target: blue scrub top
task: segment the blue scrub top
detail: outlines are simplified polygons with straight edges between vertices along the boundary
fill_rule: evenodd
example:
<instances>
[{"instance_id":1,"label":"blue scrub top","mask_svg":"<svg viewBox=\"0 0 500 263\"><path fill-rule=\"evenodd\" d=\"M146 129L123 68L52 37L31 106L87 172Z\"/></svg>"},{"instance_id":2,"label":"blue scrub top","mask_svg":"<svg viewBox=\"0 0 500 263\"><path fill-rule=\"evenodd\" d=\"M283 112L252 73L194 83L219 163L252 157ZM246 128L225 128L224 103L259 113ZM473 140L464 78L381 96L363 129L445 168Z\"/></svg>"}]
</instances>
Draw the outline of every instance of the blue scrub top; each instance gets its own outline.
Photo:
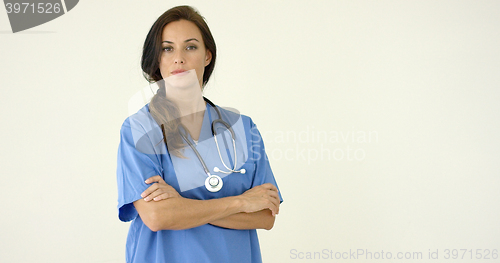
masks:
<instances>
[{"instance_id":1,"label":"blue scrub top","mask_svg":"<svg viewBox=\"0 0 500 263\"><path fill-rule=\"evenodd\" d=\"M175 188L181 196L192 199L205 200L239 195L256 186L268 183L277 185L268 160L261 135L256 126L248 116L237 114L219 107L223 120L231 124L237 136L237 170L245 168L246 174L234 173L228 175L217 173L223 180L223 188L217 192L210 192L204 187L205 174L198 159L191 156L188 150L184 151L192 165L182 164L174 155L170 155L165 145L160 128L149 113L149 103L135 114L126 119L121 128L117 167L118 201L119 219L125 222L132 220L126 243L126 262L132 263L193 262L250 262L254 263L262 262L256 229L246 230L228 229L208 224L185 230L164 230L153 232L143 223L132 202L143 198L139 195L149 187L144 181L152 176L161 175L165 182ZM197 148L211 171L214 166L227 170L215 161L220 161L220 157L210 158L215 150L212 137L211 126L212 121L218 114L207 103L199 140L202 144L198 143ZM220 149L226 164L233 168L234 157L233 150L229 141L229 151L223 146L227 143L218 139ZM179 176L184 165L188 171L198 166L197 172L186 180L186 175Z\"/></svg>"}]
</instances>

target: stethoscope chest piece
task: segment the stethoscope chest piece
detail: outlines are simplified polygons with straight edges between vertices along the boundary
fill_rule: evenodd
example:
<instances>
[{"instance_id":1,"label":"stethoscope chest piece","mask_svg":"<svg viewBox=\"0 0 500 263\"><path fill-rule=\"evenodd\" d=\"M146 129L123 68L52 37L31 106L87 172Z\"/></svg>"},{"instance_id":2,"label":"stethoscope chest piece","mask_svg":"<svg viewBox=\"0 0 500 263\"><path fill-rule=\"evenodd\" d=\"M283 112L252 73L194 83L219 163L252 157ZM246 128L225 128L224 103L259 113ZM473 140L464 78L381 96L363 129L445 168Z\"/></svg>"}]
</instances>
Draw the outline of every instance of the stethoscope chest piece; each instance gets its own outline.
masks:
<instances>
[{"instance_id":1,"label":"stethoscope chest piece","mask_svg":"<svg viewBox=\"0 0 500 263\"><path fill-rule=\"evenodd\" d=\"M222 180L219 176L215 175L211 175L207 177L205 181L205 186L208 191L213 192L217 192L221 189L223 185L223 181Z\"/></svg>"}]
</instances>

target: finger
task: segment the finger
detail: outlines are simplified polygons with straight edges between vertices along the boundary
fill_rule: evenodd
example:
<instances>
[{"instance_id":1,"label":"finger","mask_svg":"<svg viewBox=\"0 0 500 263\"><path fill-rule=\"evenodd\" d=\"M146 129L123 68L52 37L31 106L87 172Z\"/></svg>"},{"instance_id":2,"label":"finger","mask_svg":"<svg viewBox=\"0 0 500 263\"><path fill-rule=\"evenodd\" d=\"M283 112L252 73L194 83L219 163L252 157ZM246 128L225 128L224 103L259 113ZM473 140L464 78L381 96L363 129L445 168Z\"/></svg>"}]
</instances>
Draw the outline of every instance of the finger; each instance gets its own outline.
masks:
<instances>
[{"instance_id":1,"label":"finger","mask_svg":"<svg viewBox=\"0 0 500 263\"><path fill-rule=\"evenodd\" d=\"M145 190L141 195L142 198L144 198L151 194L151 193L155 191L159 188L159 184L157 183L156 183L152 185Z\"/></svg>"},{"instance_id":2,"label":"finger","mask_svg":"<svg viewBox=\"0 0 500 263\"><path fill-rule=\"evenodd\" d=\"M279 199L278 199L271 197L270 201L271 201L274 206L276 207L275 214L278 214L279 212L279 206L280 202Z\"/></svg>"},{"instance_id":3,"label":"finger","mask_svg":"<svg viewBox=\"0 0 500 263\"><path fill-rule=\"evenodd\" d=\"M279 195L278 193L273 191L269 191L268 194L268 195L278 201L279 204L280 201Z\"/></svg>"},{"instance_id":4,"label":"finger","mask_svg":"<svg viewBox=\"0 0 500 263\"><path fill-rule=\"evenodd\" d=\"M174 197L174 195L172 193L168 192L161 194L157 196L154 198L153 199L154 201L158 201Z\"/></svg>"},{"instance_id":5,"label":"finger","mask_svg":"<svg viewBox=\"0 0 500 263\"><path fill-rule=\"evenodd\" d=\"M271 210L273 216L275 216L278 212L279 211L277 206L274 200L274 198L267 197L266 199L265 197L264 204L265 204L263 208L263 209L267 209Z\"/></svg>"},{"instance_id":6,"label":"finger","mask_svg":"<svg viewBox=\"0 0 500 263\"><path fill-rule=\"evenodd\" d=\"M166 192L163 189L159 188L158 189L152 192L143 199L146 201L150 201L154 199L156 197Z\"/></svg>"},{"instance_id":7,"label":"finger","mask_svg":"<svg viewBox=\"0 0 500 263\"><path fill-rule=\"evenodd\" d=\"M163 178L161 176L157 175L152 177L151 177L145 180L145 181L146 184L150 184L155 182L159 182L163 181Z\"/></svg>"},{"instance_id":8,"label":"finger","mask_svg":"<svg viewBox=\"0 0 500 263\"><path fill-rule=\"evenodd\" d=\"M278 193L271 190L268 190L267 195L268 200L273 203L274 206L277 207L276 212L277 215L279 212L279 207L280 201Z\"/></svg>"},{"instance_id":9,"label":"finger","mask_svg":"<svg viewBox=\"0 0 500 263\"><path fill-rule=\"evenodd\" d=\"M268 208L269 209L271 210L273 216L276 216L274 215L278 214L279 211L277 206L272 202L270 202Z\"/></svg>"},{"instance_id":10,"label":"finger","mask_svg":"<svg viewBox=\"0 0 500 263\"><path fill-rule=\"evenodd\" d=\"M260 186L264 187L266 189L278 192L278 190L276 186L270 183L266 183Z\"/></svg>"}]
</instances>

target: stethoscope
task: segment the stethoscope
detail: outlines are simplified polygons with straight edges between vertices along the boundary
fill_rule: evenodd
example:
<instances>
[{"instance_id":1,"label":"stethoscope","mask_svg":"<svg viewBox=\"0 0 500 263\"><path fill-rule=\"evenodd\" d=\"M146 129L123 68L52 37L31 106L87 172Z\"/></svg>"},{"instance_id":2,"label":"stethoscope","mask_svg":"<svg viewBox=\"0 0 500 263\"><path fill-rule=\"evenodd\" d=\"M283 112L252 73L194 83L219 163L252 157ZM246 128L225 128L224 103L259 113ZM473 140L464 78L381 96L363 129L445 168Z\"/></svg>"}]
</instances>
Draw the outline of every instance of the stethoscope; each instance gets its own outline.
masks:
<instances>
[{"instance_id":1,"label":"stethoscope","mask_svg":"<svg viewBox=\"0 0 500 263\"><path fill-rule=\"evenodd\" d=\"M213 172L220 172L226 174L234 173L238 173L245 174L246 170L244 169L236 170L237 161L236 146L236 137L234 132L230 125L226 122L222 120L222 116L218 108L207 98L203 97L204 100L217 112L218 118L211 123L211 129L212 133L217 149L221 162L228 171L224 171L219 169L218 167L214 167ZM234 156L235 159L233 169L229 168L225 163L220 152L219 145L217 141L217 130L214 126L218 123L226 127L227 130L231 133ZM191 142L186 137L181 131L180 133L181 137L187 142L196 155L198 159L202 165L207 177L205 181L205 186L208 191L213 192L217 192L222 188L223 184L222 178L215 174L211 174L206 164L201 156L197 150Z\"/></svg>"}]
</instances>

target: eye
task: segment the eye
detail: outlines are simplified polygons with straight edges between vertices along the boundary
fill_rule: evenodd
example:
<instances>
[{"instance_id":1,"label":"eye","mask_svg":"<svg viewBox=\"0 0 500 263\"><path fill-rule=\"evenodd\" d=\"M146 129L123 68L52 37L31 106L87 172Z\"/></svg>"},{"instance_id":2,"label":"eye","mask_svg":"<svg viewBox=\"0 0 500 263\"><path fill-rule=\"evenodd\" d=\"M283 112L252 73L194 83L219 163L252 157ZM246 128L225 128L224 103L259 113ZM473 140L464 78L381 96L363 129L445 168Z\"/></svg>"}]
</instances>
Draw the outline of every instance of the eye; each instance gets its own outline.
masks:
<instances>
[{"instance_id":1,"label":"eye","mask_svg":"<svg viewBox=\"0 0 500 263\"><path fill-rule=\"evenodd\" d=\"M172 50L172 47L166 46L168 47L163 47L162 49L163 51L167 51L167 52Z\"/></svg>"},{"instance_id":2,"label":"eye","mask_svg":"<svg viewBox=\"0 0 500 263\"><path fill-rule=\"evenodd\" d=\"M198 48L196 46L192 45L189 46L188 45L186 49L189 50L195 50Z\"/></svg>"}]
</instances>

